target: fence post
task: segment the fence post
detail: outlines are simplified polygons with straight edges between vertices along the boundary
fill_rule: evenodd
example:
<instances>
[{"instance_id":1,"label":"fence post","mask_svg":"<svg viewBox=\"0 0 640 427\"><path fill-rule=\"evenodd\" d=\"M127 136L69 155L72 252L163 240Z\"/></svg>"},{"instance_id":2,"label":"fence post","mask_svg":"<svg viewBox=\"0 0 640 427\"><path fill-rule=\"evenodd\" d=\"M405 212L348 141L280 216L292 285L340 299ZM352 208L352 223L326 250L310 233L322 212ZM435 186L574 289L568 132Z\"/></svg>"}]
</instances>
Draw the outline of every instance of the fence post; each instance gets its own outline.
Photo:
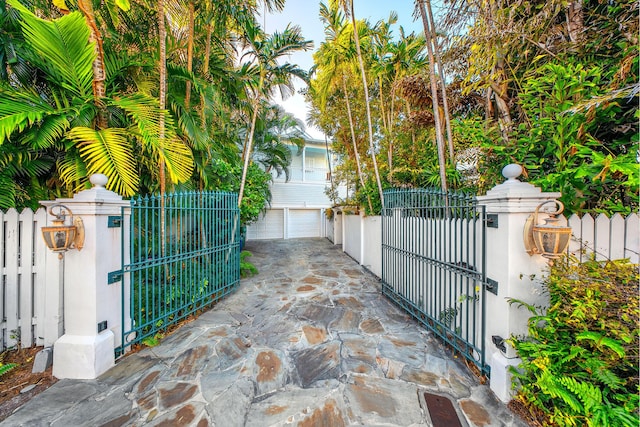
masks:
<instances>
[{"instance_id":1,"label":"fence post","mask_svg":"<svg viewBox=\"0 0 640 427\"><path fill-rule=\"evenodd\" d=\"M508 402L513 394L511 387L511 376L508 372L508 366L518 365L520 361L517 357L513 348L502 341L514 335L525 335L527 331L527 321L531 312L507 301L511 298L539 306L548 304L547 298L542 292L540 281L547 265L546 260L539 255L530 256L525 250L523 238L524 225L529 215L534 212L538 204L559 198L561 193L544 193L538 188L528 183L520 182L517 178L522 172L520 165L507 165L502 172L507 180L488 191L486 195L478 197L478 202L486 207L486 214L490 215L486 235L486 268L487 278L498 282L496 294L486 291L486 326L485 341L487 360L491 368L490 387L502 401Z\"/></svg>"},{"instance_id":2,"label":"fence post","mask_svg":"<svg viewBox=\"0 0 640 427\"><path fill-rule=\"evenodd\" d=\"M82 250L69 250L64 256L64 334L54 343L53 374L58 378L95 379L115 364L115 342L114 333L119 333L121 326L121 298L122 274L118 282L114 274L122 269L121 250L122 227L109 227L109 217L121 217L121 207L129 205L119 195L104 188L107 182L105 175L93 175L90 180L95 187L77 194L71 199L60 199L41 203L46 206L58 203L70 208L74 217L82 218L85 230L85 241Z\"/></svg>"}]
</instances>

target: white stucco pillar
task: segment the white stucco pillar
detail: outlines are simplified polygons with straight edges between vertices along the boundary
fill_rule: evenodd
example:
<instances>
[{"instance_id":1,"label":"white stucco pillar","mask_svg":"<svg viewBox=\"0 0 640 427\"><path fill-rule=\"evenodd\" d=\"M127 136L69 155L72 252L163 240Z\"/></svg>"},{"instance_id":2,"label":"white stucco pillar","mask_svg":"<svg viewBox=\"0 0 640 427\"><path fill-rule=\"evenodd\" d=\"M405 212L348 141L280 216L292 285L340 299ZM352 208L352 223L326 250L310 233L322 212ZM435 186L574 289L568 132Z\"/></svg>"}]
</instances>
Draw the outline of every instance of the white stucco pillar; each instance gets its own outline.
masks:
<instances>
[{"instance_id":1,"label":"white stucco pillar","mask_svg":"<svg viewBox=\"0 0 640 427\"><path fill-rule=\"evenodd\" d=\"M541 203L559 198L561 193L543 193L541 189L517 179L523 171L519 165L508 165L503 170L503 174L507 180L488 191L486 195L478 197L479 204L486 206L486 215L492 215L497 228L489 226L486 230L487 278L497 282L497 295L486 291L486 359L491 367L491 388L502 401L507 402L512 397L511 378L508 372L508 366L520 364L513 348L504 342L504 351L500 350L491 337L506 339L514 335L525 335L527 331L527 321L531 312L507 301L512 298L521 300L533 305L546 305L548 301L542 292L540 281L547 265L547 260L539 255L530 256L525 250L523 236L524 225L527 219Z\"/></svg>"},{"instance_id":2,"label":"white stucco pillar","mask_svg":"<svg viewBox=\"0 0 640 427\"><path fill-rule=\"evenodd\" d=\"M84 247L80 250L69 250L64 255L64 334L54 343L53 366L53 375L58 378L92 379L97 377L113 366L115 362L114 350L116 343L114 331L119 334L121 326L121 292L122 280L108 284L109 273L118 271L122 269L121 250L121 240L123 227L108 227L109 216L121 217L121 207L129 205L119 195L104 188L108 179L103 175L92 175L91 180L94 187L79 193L71 199L60 199L50 202L41 202L46 206L61 204L70 209L74 217L79 217L83 220L85 231Z\"/></svg>"},{"instance_id":3,"label":"white stucco pillar","mask_svg":"<svg viewBox=\"0 0 640 427\"><path fill-rule=\"evenodd\" d=\"M343 239L342 224L343 216L341 211L336 208L333 208L334 212L333 220L334 234L334 245L342 245Z\"/></svg>"}]
</instances>

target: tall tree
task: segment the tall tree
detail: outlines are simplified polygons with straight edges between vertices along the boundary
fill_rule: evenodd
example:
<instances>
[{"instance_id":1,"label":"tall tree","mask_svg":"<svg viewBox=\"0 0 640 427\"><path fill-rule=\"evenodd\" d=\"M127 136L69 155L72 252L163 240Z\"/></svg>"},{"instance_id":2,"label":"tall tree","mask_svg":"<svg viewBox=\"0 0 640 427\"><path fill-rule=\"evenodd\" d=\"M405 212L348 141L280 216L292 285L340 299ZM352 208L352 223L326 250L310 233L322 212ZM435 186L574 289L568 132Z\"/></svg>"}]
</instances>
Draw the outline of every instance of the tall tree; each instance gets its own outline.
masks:
<instances>
[{"instance_id":1,"label":"tall tree","mask_svg":"<svg viewBox=\"0 0 640 427\"><path fill-rule=\"evenodd\" d=\"M363 87L365 104L367 117L367 126L369 141L369 148L380 199L382 206L384 206L384 200L383 189L378 168L376 157L376 149L373 138L373 130L371 112L370 102L366 72L362 55L357 22L355 16L353 0L332 0L332 2L337 2L342 8L346 16L350 17L353 29L354 38L356 49L356 53L360 69Z\"/></svg>"},{"instance_id":2,"label":"tall tree","mask_svg":"<svg viewBox=\"0 0 640 427\"><path fill-rule=\"evenodd\" d=\"M441 90L443 114L444 115L448 149L450 162L454 162L454 148L449 109L447 93L446 92L446 82L440 52L440 46L438 42L438 33L437 33L430 0L425 0L425 7L428 17L429 25L431 33L427 38L428 42L433 48L438 74L438 84Z\"/></svg>"},{"instance_id":3,"label":"tall tree","mask_svg":"<svg viewBox=\"0 0 640 427\"><path fill-rule=\"evenodd\" d=\"M307 72L289 63L279 64L279 60L298 50L310 50L313 42L303 39L299 26L289 26L282 32L276 32L271 35L266 35L256 22L247 22L243 30L242 40L245 51L243 69L253 78L248 87L250 94L252 110L251 124L246 145L243 151L243 167L238 200L239 207L243 198L248 169L251 161L251 154L257 117L262 100L268 99L272 93L278 89L285 98L293 89L292 83L294 77L307 81Z\"/></svg>"},{"instance_id":4,"label":"tall tree","mask_svg":"<svg viewBox=\"0 0 640 427\"><path fill-rule=\"evenodd\" d=\"M423 24L425 33L427 36L427 49L429 60L429 70L431 93L435 126L436 140L440 175L441 187L444 192L448 192L448 187L446 173L445 145L443 137L441 118L439 112L438 92L436 80L437 78L435 70L435 61L433 51L432 38L430 37L432 33L428 19L424 1L422 0L417 0L419 9Z\"/></svg>"},{"instance_id":5,"label":"tall tree","mask_svg":"<svg viewBox=\"0 0 640 427\"><path fill-rule=\"evenodd\" d=\"M378 80L381 113L385 137L387 141L387 152L389 172L389 180L392 181L395 142L398 138L398 133L395 126L399 119L396 109L399 103L397 92L398 85L403 78L419 73L427 66L427 59L424 52L426 46L424 37L415 35L414 33L406 34L401 25L399 29L399 39L393 41L388 26L391 21L379 26L374 34L376 41L376 62L374 62L373 72L377 76ZM405 103L407 116L411 114L408 103ZM415 133L412 129L412 139Z\"/></svg>"},{"instance_id":6,"label":"tall tree","mask_svg":"<svg viewBox=\"0 0 640 427\"><path fill-rule=\"evenodd\" d=\"M318 77L314 82L314 87L320 98L320 108L324 109L330 92L337 87L341 87L344 101L346 106L349 128L358 178L362 189L366 188L357 141L350 99L350 94L347 85L350 63L354 53L347 41L347 35L348 27L343 16L338 7L329 8L322 2L320 8L320 17L325 27L325 40L315 56L316 65L319 69ZM367 201L371 212L373 212L373 206L370 195L367 193Z\"/></svg>"},{"instance_id":7,"label":"tall tree","mask_svg":"<svg viewBox=\"0 0 640 427\"><path fill-rule=\"evenodd\" d=\"M112 112L108 128L102 129L96 126L97 109L93 101L93 62L95 55L93 43L88 43L90 31L83 16L76 11L51 21L38 18L16 1L10 1L11 6L18 11L24 40L16 54L20 59L16 61L17 68L10 67L11 80L1 83L0 98L0 144L7 143L29 147L38 151L53 153L57 161L53 176L72 192L84 187L90 174L103 173L110 177L109 188L123 195L132 195L137 192L140 181L138 174L139 158L145 154L166 160L172 182L185 181L191 175L192 157L189 148L173 138L173 122L149 95L138 92L114 93L109 85L102 101L107 109ZM163 149L159 149L158 138L159 115L165 118L170 127L170 140ZM30 75L23 74L20 64L24 58L29 58ZM33 84L34 75L38 84Z\"/></svg>"}]
</instances>

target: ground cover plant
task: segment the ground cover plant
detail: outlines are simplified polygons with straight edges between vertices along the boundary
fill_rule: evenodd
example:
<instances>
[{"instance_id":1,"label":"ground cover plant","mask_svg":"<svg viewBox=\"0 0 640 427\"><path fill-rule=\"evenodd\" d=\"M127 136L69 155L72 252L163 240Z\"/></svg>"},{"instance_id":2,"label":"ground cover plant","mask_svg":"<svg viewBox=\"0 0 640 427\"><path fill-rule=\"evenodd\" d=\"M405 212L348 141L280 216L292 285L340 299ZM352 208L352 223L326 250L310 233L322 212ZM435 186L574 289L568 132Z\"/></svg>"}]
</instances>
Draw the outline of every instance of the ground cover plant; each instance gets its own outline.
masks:
<instances>
[{"instance_id":1,"label":"ground cover plant","mask_svg":"<svg viewBox=\"0 0 640 427\"><path fill-rule=\"evenodd\" d=\"M531 311L527 337L512 337L510 341L523 361L518 367L512 370L514 383L518 390L516 400L524 406L531 420L537 420L535 425L566 426L637 426L639 422L639 398L640 302L638 294L639 266L623 261L591 261L580 264L574 259L564 259L555 263L544 283L550 299L549 308L537 307L514 301Z\"/></svg>"}]
</instances>

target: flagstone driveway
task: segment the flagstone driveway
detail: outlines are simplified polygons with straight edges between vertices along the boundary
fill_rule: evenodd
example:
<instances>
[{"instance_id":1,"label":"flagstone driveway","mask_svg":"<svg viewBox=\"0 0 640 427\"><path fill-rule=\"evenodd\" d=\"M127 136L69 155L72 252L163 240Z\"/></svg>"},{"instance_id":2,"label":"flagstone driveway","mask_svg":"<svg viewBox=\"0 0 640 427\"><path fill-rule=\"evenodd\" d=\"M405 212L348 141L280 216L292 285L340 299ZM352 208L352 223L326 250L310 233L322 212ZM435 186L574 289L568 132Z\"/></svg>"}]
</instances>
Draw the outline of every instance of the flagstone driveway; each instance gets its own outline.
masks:
<instances>
[{"instance_id":1,"label":"flagstone driveway","mask_svg":"<svg viewBox=\"0 0 640 427\"><path fill-rule=\"evenodd\" d=\"M246 249L253 253L252 260L260 274L243 280L239 289L212 309L163 340L162 344L127 356L99 379L90 381L62 380L30 401L1 425L112 426L154 425L179 426L342 426L346 425L387 426L433 425L425 404L424 391L450 399L463 426L525 426L471 372L430 334L381 295L379 281L325 238L250 242Z\"/></svg>"}]
</instances>

